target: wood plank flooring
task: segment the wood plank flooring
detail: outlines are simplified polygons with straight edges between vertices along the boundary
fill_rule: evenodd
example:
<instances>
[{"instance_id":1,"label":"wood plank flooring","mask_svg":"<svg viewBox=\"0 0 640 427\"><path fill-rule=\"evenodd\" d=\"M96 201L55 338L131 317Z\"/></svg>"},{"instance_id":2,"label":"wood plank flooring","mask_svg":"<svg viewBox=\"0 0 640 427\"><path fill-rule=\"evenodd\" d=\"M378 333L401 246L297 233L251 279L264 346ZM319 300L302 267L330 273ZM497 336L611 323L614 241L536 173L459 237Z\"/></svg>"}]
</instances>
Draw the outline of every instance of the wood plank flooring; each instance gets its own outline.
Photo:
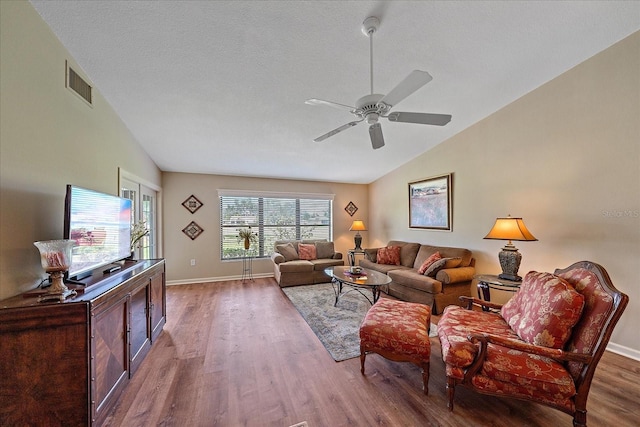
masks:
<instances>
[{"instance_id":1,"label":"wood plank flooring","mask_svg":"<svg viewBox=\"0 0 640 427\"><path fill-rule=\"evenodd\" d=\"M427 397L422 394L420 370L412 364L390 362L377 355L367 356L365 376L361 375L358 357L336 364L272 278L243 284L239 281L173 286L167 288L167 306L168 320L163 332L121 396L105 426L269 426L286 427L306 420L309 427L331 426L489 426L502 427L525 426L572 426L572 418L562 412L528 402L480 395L462 387L457 388L454 413L446 409L445 377L438 339L432 338L430 393ZM592 385L588 405L588 422L590 426L633 426L640 420L640 363L607 351L600 363Z\"/></svg>"}]
</instances>

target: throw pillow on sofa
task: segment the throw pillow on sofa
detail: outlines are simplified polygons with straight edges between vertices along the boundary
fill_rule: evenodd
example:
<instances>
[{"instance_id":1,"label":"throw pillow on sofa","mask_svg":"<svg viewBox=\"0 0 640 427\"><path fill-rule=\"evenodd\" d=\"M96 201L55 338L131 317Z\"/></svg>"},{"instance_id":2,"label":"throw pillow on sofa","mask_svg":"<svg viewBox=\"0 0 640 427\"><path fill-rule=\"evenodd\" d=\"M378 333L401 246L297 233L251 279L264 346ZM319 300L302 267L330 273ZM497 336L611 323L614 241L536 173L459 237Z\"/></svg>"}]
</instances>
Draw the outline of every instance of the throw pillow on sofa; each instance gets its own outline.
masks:
<instances>
[{"instance_id":1,"label":"throw pillow on sofa","mask_svg":"<svg viewBox=\"0 0 640 427\"><path fill-rule=\"evenodd\" d=\"M298 254L295 248L292 243L285 243L287 244L277 245L276 247L277 251L284 256L286 262L287 261L291 261L300 259Z\"/></svg>"},{"instance_id":2,"label":"throw pillow on sofa","mask_svg":"<svg viewBox=\"0 0 640 427\"><path fill-rule=\"evenodd\" d=\"M426 259L418 270L419 273L424 275L428 268L437 261L441 259L443 259L442 258L439 251L433 254Z\"/></svg>"},{"instance_id":3,"label":"throw pillow on sofa","mask_svg":"<svg viewBox=\"0 0 640 427\"><path fill-rule=\"evenodd\" d=\"M298 255L301 260L313 260L317 259L316 248L315 244L309 244L299 243L298 246Z\"/></svg>"},{"instance_id":4,"label":"throw pillow on sofa","mask_svg":"<svg viewBox=\"0 0 640 427\"><path fill-rule=\"evenodd\" d=\"M377 252L377 264L396 265L400 265L400 252L401 248L398 246L389 246L391 247L379 248Z\"/></svg>"},{"instance_id":5,"label":"throw pillow on sofa","mask_svg":"<svg viewBox=\"0 0 640 427\"><path fill-rule=\"evenodd\" d=\"M334 242L315 242L316 251L316 255L318 259L333 258L335 252L334 247Z\"/></svg>"},{"instance_id":6,"label":"throw pillow on sofa","mask_svg":"<svg viewBox=\"0 0 640 427\"><path fill-rule=\"evenodd\" d=\"M517 293L501 308L501 315L520 338L529 343L550 348L562 349L569 338L573 328L580 319L584 305L584 296L578 292L565 280L552 274L532 271L526 275Z\"/></svg>"}]
</instances>

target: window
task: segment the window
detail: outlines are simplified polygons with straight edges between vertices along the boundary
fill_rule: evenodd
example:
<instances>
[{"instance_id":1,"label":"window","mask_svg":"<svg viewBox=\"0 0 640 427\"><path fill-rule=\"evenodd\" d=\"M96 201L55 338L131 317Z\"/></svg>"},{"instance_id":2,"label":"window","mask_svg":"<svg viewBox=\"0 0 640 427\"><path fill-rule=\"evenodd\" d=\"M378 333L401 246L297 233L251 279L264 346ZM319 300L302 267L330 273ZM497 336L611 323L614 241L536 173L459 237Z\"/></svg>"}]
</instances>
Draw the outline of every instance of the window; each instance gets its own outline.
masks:
<instances>
[{"instance_id":1,"label":"window","mask_svg":"<svg viewBox=\"0 0 640 427\"><path fill-rule=\"evenodd\" d=\"M310 194L302 195L240 194L236 192L225 190L220 190L221 228L221 259L225 260L241 258L244 252L243 242L238 241L238 230L251 226L252 230L257 233L258 245L252 245L256 257L268 257L272 252L276 240L317 239L332 240L332 195L320 195Z\"/></svg>"}]
</instances>

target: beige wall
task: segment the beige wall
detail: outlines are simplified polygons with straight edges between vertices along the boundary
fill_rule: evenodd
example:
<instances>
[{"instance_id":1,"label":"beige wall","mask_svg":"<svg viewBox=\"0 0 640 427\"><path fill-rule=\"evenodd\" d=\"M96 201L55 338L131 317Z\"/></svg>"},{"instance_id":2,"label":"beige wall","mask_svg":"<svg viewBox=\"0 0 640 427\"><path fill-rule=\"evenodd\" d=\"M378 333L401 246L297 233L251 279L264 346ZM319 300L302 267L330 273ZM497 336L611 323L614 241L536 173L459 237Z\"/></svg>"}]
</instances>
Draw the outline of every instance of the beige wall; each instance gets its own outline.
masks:
<instances>
[{"instance_id":1,"label":"beige wall","mask_svg":"<svg viewBox=\"0 0 640 427\"><path fill-rule=\"evenodd\" d=\"M346 250L354 247L353 232L348 231L353 219L361 219L368 223L368 186L365 185L239 177L163 172L164 252L167 268L167 280L176 283L239 278L242 274L242 261L220 261L220 234L219 230L220 216L218 189L305 193L334 194L333 209L335 251L342 252L346 260ZM253 261L253 272L255 277L273 275L272 263L266 259ZM204 205L193 215L180 204L193 193ZM199 237L192 241L181 230L188 225L193 220L205 230ZM344 209L350 200L359 208L352 218ZM368 232L362 232L364 245L367 245ZM190 259L196 259L196 266L190 266Z\"/></svg>"},{"instance_id":2,"label":"beige wall","mask_svg":"<svg viewBox=\"0 0 640 427\"><path fill-rule=\"evenodd\" d=\"M497 255L504 242L483 239L498 216L522 216L529 229L540 240L536 242L515 242L523 256L520 274L534 269L550 271L584 259L600 263L607 269L615 285L630 296L630 303L613 336L612 342L634 350L636 359L640 354L640 336L636 328L640 321L640 290L638 274L640 259L640 32L631 36L544 85L372 184L370 190L370 235L377 237L374 244L383 244L391 238L470 248L477 258L477 273L500 273ZM453 232L409 230L407 183L421 178L453 172Z\"/></svg>"},{"instance_id":3,"label":"beige wall","mask_svg":"<svg viewBox=\"0 0 640 427\"><path fill-rule=\"evenodd\" d=\"M138 144L119 118L98 91L94 90L94 105L92 109L65 87L65 60L74 60L28 2L0 1L0 284L0 300L32 288L44 275L37 250L33 245L33 241L62 238L65 188L66 184L73 184L113 194L118 192L118 167L159 186L161 179L160 171Z\"/></svg>"}]
</instances>

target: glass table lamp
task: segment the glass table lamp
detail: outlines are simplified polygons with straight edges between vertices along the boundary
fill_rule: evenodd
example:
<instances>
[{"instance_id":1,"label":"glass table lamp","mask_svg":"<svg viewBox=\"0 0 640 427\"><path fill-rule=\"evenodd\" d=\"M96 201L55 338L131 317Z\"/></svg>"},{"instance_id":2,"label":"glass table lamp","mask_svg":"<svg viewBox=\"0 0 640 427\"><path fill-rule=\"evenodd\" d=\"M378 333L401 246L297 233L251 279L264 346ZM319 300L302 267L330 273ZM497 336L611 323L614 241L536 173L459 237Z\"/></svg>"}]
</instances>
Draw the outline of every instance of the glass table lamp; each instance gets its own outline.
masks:
<instances>
[{"instance_id":1,"label":"glass table lamp","mask_svg":"<svg viewBox=\"0 0 640 427\"><path fill-rule=\"evenodd\" d=\"M69 290L64 283L63 279L65 271L68 271L71 264L71 255L74 242L70 240L52 240L48 241L33 242L40 252L41 263L43 268L50 276L51 285L47 293L41 296L37 301L41 302L53 300L63 301L67 298L77 294L76 290Z\"/></svg>"}]
</instances>

